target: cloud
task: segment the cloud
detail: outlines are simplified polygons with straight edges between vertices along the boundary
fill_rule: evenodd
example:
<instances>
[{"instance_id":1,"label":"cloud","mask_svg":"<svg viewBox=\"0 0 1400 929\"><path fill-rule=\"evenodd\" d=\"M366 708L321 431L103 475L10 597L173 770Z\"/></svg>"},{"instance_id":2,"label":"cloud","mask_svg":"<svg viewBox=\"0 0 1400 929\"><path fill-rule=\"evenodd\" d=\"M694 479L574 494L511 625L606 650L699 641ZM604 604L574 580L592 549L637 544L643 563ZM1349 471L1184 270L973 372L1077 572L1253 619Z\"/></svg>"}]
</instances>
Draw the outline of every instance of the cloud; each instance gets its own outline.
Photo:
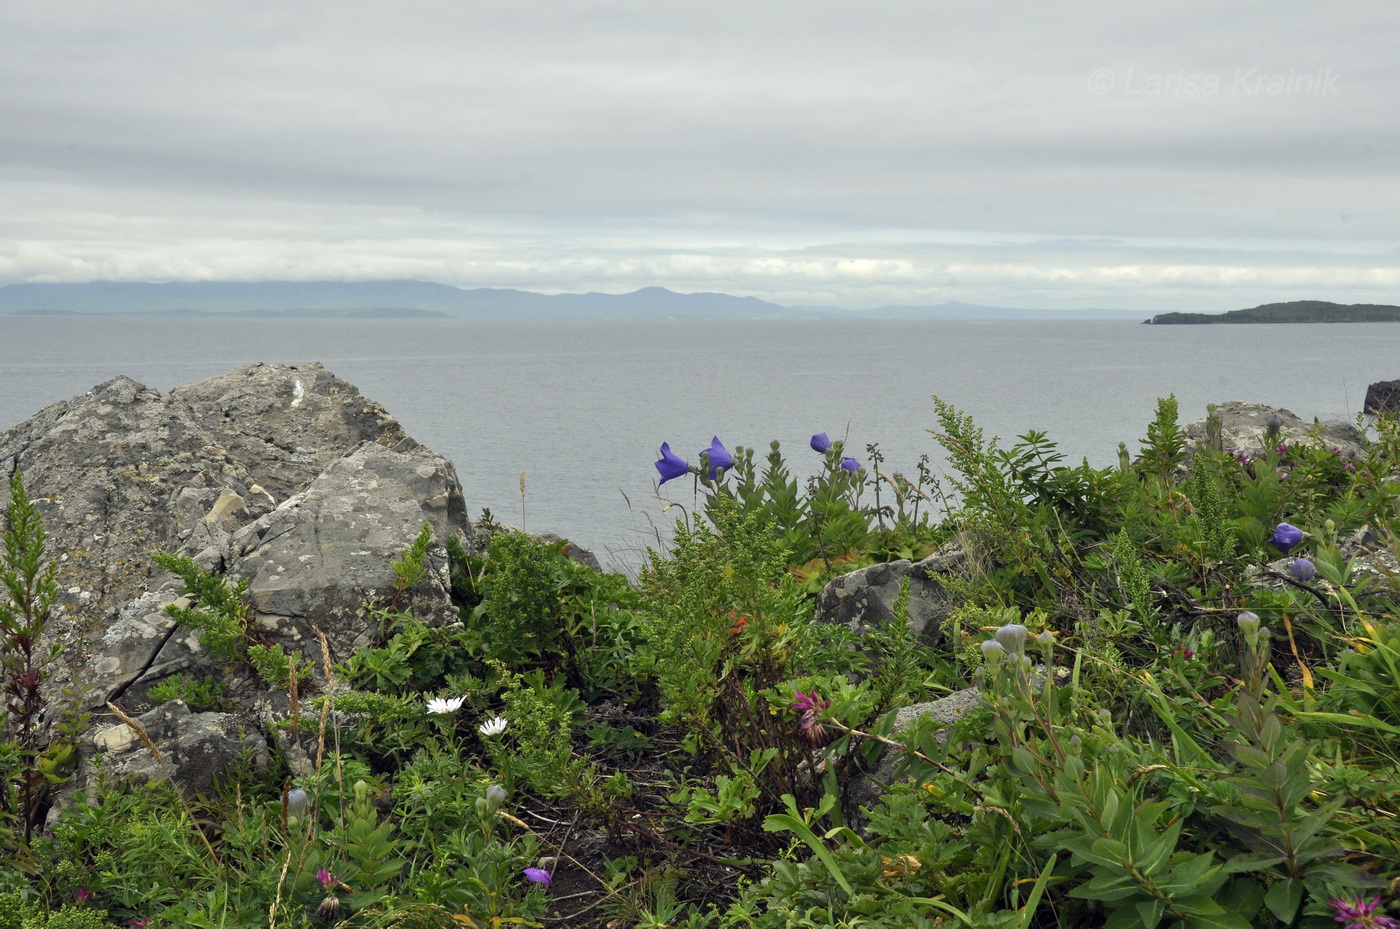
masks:
<instances>
[{"instance_id":1,"label":"cloud","mask_svg":"<svg viewBox=\"0 0 1400 929\"><path fill-rule=\"evenodd\" d=\"M573 2L551 6L549 18L527 5L487 2L194 5L143 0L111 8L61 1L6 6L0 22L0 283L97 275L216 277L408 275L471 285L538 287L696 286L814 302L934 299L1170 302L1173 291L1194 300L1213 287L1381 296L1394 255L1400 193L1394 173L1396 89L1388 41L1400 16L1390 3L1358 2L1340 19L1319 8L1184 3L1146 7L914 4L890 1L680 4ZM1278 77L1287 93L1254 92Z\"/></svg>"}]
</instances>

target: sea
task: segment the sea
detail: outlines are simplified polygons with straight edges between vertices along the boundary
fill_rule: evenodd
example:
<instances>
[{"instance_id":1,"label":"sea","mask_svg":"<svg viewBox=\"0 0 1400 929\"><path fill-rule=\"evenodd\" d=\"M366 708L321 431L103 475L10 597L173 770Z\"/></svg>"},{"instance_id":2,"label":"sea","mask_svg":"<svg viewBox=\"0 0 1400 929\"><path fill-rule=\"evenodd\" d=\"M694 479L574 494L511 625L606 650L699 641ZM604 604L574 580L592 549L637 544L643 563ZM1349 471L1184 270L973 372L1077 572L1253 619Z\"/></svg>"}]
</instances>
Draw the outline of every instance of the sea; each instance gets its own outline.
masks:
<instances>
[{"instance_id":1,"label":"sea","mask_svg":"<svg viewBox=\"0 0 1400 929\"><path fill-rule=\"evenodd\" d=\"M1124 321L694 320L566 321L100 317L0 317L0 430L121 374L162 392L258 361L299 364L317 361L387 408L412 437L454 462L472 519L488 511L502 524L558 534L594 551L608 568L633 574L696 502L690 480L676 480L658 490L654 465L662 441L694 464L712 438L764 452L777 439L796 475L814 474L820 461L807 442L818 431L845 441L848 453L865 460L867 444L877 444L886 470L913 475L921 455L943 470L932 394L952 404L1006 446L1031 429L1048 434L1070 463L1113 464L1121 441L1135 451L1161 397L1176 396L1182 424L1203 417L1208 403L1244 399L1286 408L1306 419L1355 419L1369 383L1400 378L1400 324L1153 326Z\"/></svg>"}]
</instances>

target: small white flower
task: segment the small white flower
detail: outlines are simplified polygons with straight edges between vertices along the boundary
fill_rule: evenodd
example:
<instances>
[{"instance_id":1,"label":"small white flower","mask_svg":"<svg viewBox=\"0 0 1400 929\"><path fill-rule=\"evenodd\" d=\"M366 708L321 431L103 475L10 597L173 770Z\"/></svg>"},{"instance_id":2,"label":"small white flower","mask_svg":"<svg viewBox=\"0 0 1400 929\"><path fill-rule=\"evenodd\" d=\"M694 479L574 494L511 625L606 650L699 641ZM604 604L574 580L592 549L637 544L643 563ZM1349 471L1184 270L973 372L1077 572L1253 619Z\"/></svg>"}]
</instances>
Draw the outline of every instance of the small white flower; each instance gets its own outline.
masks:
<instances>
[{"instance_id":1,"label":"small white flower","mask_svg":"<svg viewBox=\"0 0 1400 929\"><path fill-rule=\"evenodd\" d=\"M484 736L493 736L498 735L506 729L507 721L504 717L497 716L480 725L479 730L480 734Z\"/></svg>"},{"instance_id":2,"label":"small white flower","mask_svg":"<svg viewBox=\"0 0 1400 929\"><path fill-rule=\"evenodd\" d=\"M436 714L450 714L456 712L466 701L466 696L460 696L451 698L432 698L428 700L427 709L429 713Z\"/></svg>"}]
</instances>

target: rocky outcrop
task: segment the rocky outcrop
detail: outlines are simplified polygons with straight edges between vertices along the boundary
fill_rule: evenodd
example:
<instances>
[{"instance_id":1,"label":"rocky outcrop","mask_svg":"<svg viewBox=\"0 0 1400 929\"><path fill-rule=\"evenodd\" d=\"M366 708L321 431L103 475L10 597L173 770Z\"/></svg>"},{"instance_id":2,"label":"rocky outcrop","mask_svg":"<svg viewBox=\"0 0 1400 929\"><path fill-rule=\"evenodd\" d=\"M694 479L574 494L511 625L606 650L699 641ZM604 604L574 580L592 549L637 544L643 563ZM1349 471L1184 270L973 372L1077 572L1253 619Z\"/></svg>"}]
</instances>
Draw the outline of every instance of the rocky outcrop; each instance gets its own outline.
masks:
<instances>
[{"instance_id":1,"label":"rocky outcrop","mask_svg":"<svg viewBox=\"0 0 1400 929\"><path fill-rule=\"evenodd\" d=\"M86 762L99 752L117 772L174 777L193 790L204 790L229 758L265 758L274 696L249 668L216 667L195 631L178 625L164 608L178 601L180 582L152 566L156 550L185 554L232 585L247 580L253 638L305 656L319 671L323 633L333 661L344 661L377 635L379 620L372 608L392 602L432 624L454 620L445 544L454 537L471 548L471 534L460 484L451 463L413 441L384 409L317 364L292 367L260 363L163 395L125 377L115 378L72 400L53 405L0 437L0 471L7 477L20 468L48 531L47 553L58 565L66 610L52 622L47 637L63 646L67 661L53 667L44 687L51 707L65 686L74 684L97 723L81 753ZM191 713L181 704L154 705L147 694L158 681L182 672L221 676L233 695L233 713ZM410 547L426 523L433 535L422 579L399 592L392 562ZM109 700L138 721L164 756L160 762L134 731L105 712Z\"/></svg>"},{"instance_id":2,"label":"rocky outcrop","mask_svg":"<svg viewBox=\"0 0 1400 929\"><path fill-rule=\"evenodd\" d=\"M1368 387L1363 406L1363 412L1374 415L1381 414L1400 414L1400 380L1374 382Z\"/></svg>"},{"instance_id":3,"label":"rocky outcrop","mask_svg":"<svg viewBox=\"0 0 1400 929\"><path fill-rule=\"evenodd\" d=\"M1355 425L1344 420L1306 421L1286 409L1248 402L1232 401L1215 405L1220 419L1220 443L1223 448L1247 455L1262 455L1270 445L1318 444L1335 449L1345 458L1352 460L1365 456L1365 438ZM1208 415L1188 425L1183 429L1189 450L1209 443ZM1270 417L1277 417L1277 432L1270 438Z\"/></svg>"}]
</instances>

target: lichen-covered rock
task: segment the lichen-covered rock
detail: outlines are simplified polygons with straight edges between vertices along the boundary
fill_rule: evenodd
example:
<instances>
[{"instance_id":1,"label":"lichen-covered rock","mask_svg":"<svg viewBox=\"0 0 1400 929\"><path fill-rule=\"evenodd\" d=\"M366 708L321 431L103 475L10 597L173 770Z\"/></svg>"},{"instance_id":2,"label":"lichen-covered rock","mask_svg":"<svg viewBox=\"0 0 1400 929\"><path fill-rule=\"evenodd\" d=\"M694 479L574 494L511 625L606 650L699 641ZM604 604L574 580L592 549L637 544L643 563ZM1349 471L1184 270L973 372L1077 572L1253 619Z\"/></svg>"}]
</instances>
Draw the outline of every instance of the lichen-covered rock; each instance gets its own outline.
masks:
<instances>
[{"instance_id":1,"label":"lichen-covered rock","mask_svg":"<svg viewBox=\"0 0 1400 929\"><path fill-rule=\"evenodd\" d=\"M259 630L282 644L319 660L319 646L312 627L328 635L333 661L344 661L378 632L378 618L367 614L366 604L388 604L393 597L395 577L392 562L410 547L426 522L435 538L423 579L405 593L397 605L432 625L457 619L451 600L445 540L463 535L468 527L464 498L452 464L411 440L395 450L368 442L330 466L309 487L231 537L227 554L230 580L249 579L248 594ZM201 560L213 560L207 551Z\"/></svg>"},{"instance_id":2,"label":"lichen-covered rock","mask_svg":"<svg viewBox=\"0 0 1400 929\"><path fill-rule=\"evenodd\" d=\"M189 796L209 793L218 779L249 763L257 767L265 766L269 759L268 743L245 719L229 713L193 713L182 701L172 701L149 711L134 719L159 753L159 757L129 725L110 716L94 734L91 749L103 757L104 772L110 777L129 777L146 781L170 778Z\"/></svg>"},{"instance_id":3,"label":"lichen-covered rock","mask_svg":"<svg viewBox=\"0 0 1400 929\"><path fill-rule=\"evenodd\" d=\"M1353 423L1341 420L1305 421L1287 409L1240 401L1231 401L1215 405L1221 422L1221 446L1248 455L1262 455L1269 443L1270 417L1278 417L1279 425L1273 444L1307 444L1320 443L1329 448L1334 448L1345 458L1353 460L1363 457L1367 451L1365 438ZM1190 451L1208 441L1208 415L1188 425L1183 430Z\"/></svg>"},{"instance_id":4,"label":"lichen-covered rock","mask_svg":"<svg viewBox=\"0 0 1400 929\"><path fill-rule=\"evenodd\" d=\"M0 436L0 471L7 477L22 468L27 489L41 511L65 600L66 613L52 622L45 638L64 645L67 660L53 665L43 687L50 709L68 705L60 691L76 684L82 707L105 719L89 736L73 786L84 783L93 751L105 753L113 773L172 777L192 791L203 792L227 766L267 756L260 714L287 697L271 691L245 663L212 658L195 630L178 625L165 609L179 600L181 581L153 567L152 552L184 553L231 585L247 579L251 609L250 639L301 653L322 668L318 631L325 634L333 661L344 661L379 632L374 606L394 604L433 624L455 620L445 544L451 538L471 540L464 499L453 465L410 439L384 410L317 364L295 366L259 364L161 395L128 378L118 377L81 396L52 406ZM154 706L148 692L158 682L180 673L222 681L231 697L233 713L192 713L179 702ZM394 565L427 524L433 534L422 578L405 591L395 591ZM165 757L163 763L102 709L109 701L136 717ZM304 693L326 683L305 678ZM9 502L5 481L0 506Z\"/></svg>"},{"instance_id":5,"label":"lichen-covered rock","mask_svg":"<svg viewBox=\"0 0 1400 929\"><path fill-rule=\"evenodd\" d=\"M907 614L911 632L926 645L936 645L942 641L942 624L952 606L952 600L930 571L935 556L918 563L902 560L868 566L833 579L819 594L816 605L816 617L819 622L844 625L861 637L871 629L893 621L896 616L895 608L904 584L908 582Z\"/></svg>"}]
</instances>

